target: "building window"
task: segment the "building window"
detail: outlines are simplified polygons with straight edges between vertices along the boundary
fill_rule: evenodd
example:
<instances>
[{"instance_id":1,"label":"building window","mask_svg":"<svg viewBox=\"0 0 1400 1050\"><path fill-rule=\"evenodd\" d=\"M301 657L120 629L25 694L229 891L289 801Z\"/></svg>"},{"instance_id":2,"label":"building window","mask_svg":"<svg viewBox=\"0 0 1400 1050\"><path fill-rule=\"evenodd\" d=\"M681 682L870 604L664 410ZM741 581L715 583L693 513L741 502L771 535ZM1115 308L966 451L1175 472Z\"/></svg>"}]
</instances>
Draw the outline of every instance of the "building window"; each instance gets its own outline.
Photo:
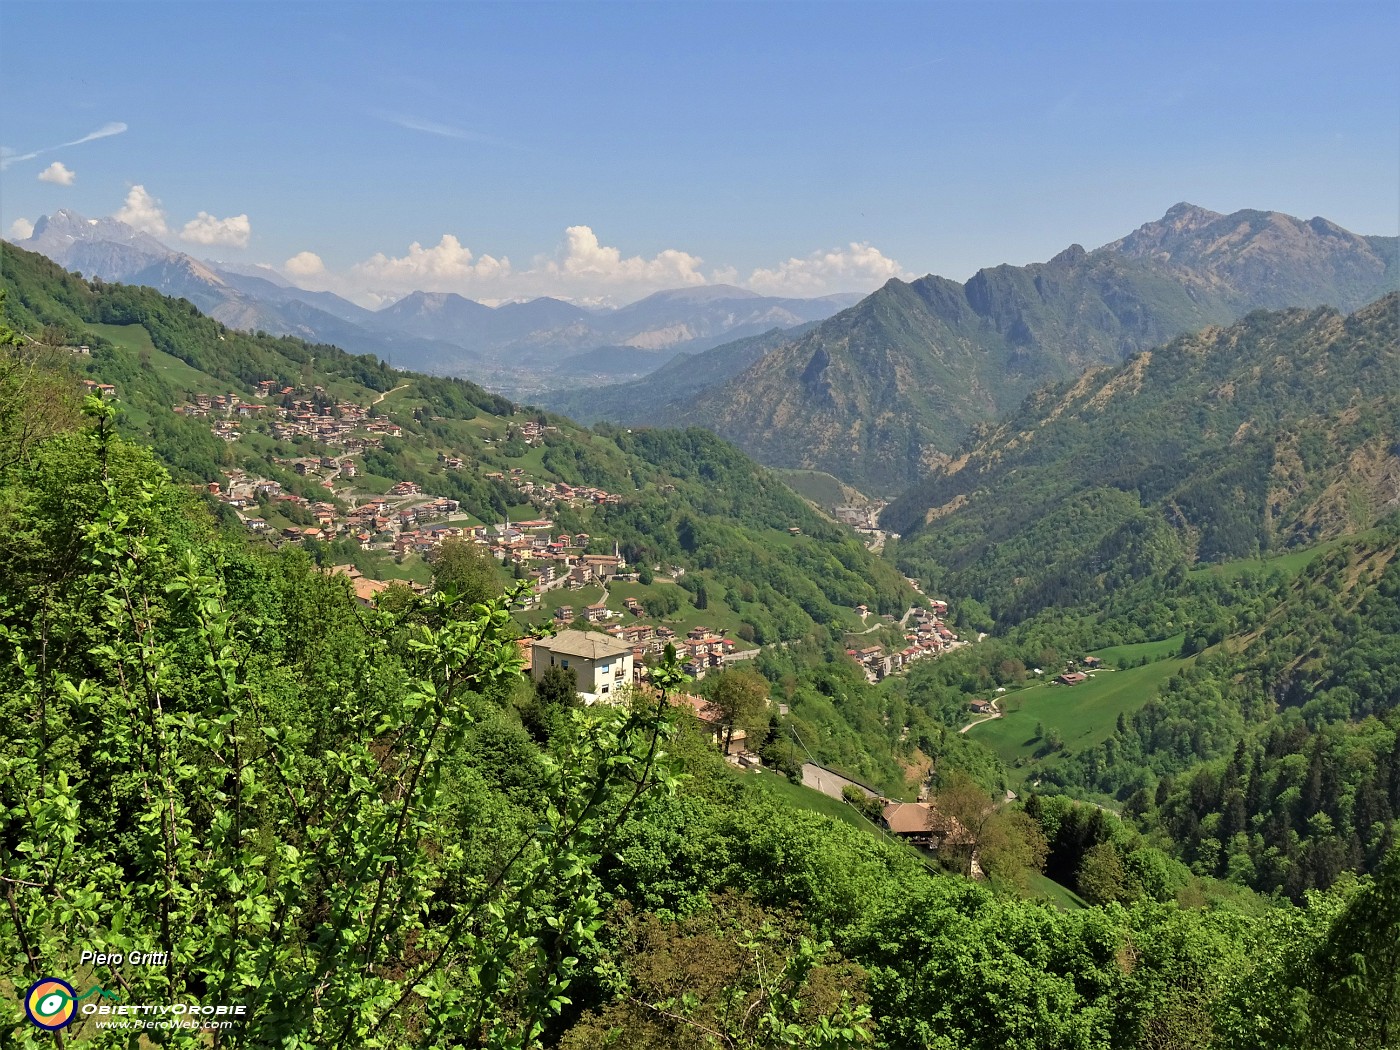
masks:
<instances>
[{"instance_id":1,"label":"building window","mask_svg":"<svg viewBox=\"0 0 1400 1050\"><path fill-rule=\"evenodd\" d=\"M562 662L562 667L566 669L569 668L569 661L565 658Z\"/></svg>"}]
</instances>

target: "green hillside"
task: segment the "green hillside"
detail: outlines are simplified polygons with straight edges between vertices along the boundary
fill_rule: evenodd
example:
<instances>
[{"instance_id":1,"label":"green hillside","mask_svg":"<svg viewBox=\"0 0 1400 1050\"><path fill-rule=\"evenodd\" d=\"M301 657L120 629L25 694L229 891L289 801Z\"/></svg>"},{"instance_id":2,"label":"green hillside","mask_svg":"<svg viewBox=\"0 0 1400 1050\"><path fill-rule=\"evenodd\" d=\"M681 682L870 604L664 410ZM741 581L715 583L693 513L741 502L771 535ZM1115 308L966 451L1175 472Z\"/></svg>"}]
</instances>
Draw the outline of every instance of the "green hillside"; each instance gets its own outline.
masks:
<instances>
[{"instance_id":1,"label":"green hillside","mask_svg":"<svg viewBox=\"0 0 1400 1050\"><path fill-rule=\"evenodd\" d=\"M1395 294L1345 317L1329 309L1254 314L1227 329L1211 329L1039 393L885 514L889 525L907 530L898 550L899 563L949 599L964 622L998 636L910 674L909 695L946 736L921 730L928 752L970 720L969 702L997 696L1005 717L979 723L961 737L991 750L1009 787L1109 801L1201 875L1293 897L1379 865L1396 838L1400 784L1392 752L1399 734L1396 507L1400 505L1400 365ZM1090 653L1110 666L1076 687L1034 684L1033 667L1051 676ZM976 752L963 752L958 761L972 769Z\"/></svg>"},{"instance_id":2,"label":"green hillside","mask_svg":"<svg viewBox=\"0 0 1400 1050\"><path fill-rule=\"evenodd\" d=\"M641 577L551 588L514 616L522 632L554 622L554 609L605 602L613 624L665 626L681 637L699 626L726 635L743 654L810 639L814 653L837 652L844 632L866 629L856 606L897 619L918 598L896 569L731 446L703 431L585 429L564 418L523 410L466 382L395 371L331 347L234 332L148 290L83 283L42 258L6 247L0 255L9 303L32 337L65 346L90 345L91 357L59 353L58 367L73 379L114 384L120 432L150 443L177 479L202 491L217 481L230 497L229 472L280 484L283 496L260 496L241 508L204 496L226 527L257 546L301 548L323 567L352 565L369 579L432 583L431 547L399 550L396 524L361 541L360 526L348 527L351 508L384 496L393 508L444 496L460 506L416 528L465 528L548 519L548 535L587 533L586 552L609 556L616 548ZM401 430L353 454L308 435L277 437L267 421L241 420L236 441L222 441L210 431L223 417L180 415L171 410L199 394L232 394L284 416L284 400L343 401L369 407L372 422ZM818 690L795 691L790 706L815 754L901 793L906 788L902 764L915 746L870 714L834 709ZM317 539L286 539L283 532L315 526L328 514L340 531ZM526 557L501 567L499 580L534 574L551 564ZM269 378L303 392L259 400L254 385ZM355 478L319 466L322 456L356 464ZM608 496L557 498L560 484ZM394 497L391 489L403 481L419 486L422 496ZM303 476L293 469L295 462L317 464ZM807 676L806 666L770 674ZM629 597L643 603L640 615L627 610ZM247 531L251 518L267 523L261 532Z\"/></svg>"},{"instance_id":3,"label":"green hillside","mask_svg":"<svg viewBox=\"0 0 1400 1050\"><path fill-rule=\"evenodd\" d=\"M1031 396L1016 415L981 429L970 447L900 498L882 517L887 526L906 535L898 551L903 567L948 591L983 600L998 619L1017 620L1047 607L1092 602L1151 573L1272 554L1367 528L1400 498L1400 474L1393 451L1400 439L1400 354L1397 350L1397 299L1393 294L1347 318L1329 309L1255 314L1228 329L1211 329Z\"/></svg>"}]
</instances>

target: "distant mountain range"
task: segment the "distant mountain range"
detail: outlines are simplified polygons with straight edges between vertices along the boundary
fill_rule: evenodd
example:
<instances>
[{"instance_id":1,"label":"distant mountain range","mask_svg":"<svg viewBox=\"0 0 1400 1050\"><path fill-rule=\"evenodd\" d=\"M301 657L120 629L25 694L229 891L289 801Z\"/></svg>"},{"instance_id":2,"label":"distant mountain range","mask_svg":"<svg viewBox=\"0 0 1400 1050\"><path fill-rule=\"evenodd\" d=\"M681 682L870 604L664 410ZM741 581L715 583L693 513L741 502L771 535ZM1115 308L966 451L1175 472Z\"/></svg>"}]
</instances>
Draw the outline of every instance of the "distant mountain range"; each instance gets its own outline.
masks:
<instances>
[{"instance_id":1,"label":"distant mountain range","mask_svg":"<svg viewBox=\"0 0 1400 1050\"><path fill-rule=\"evenodd\" d=\"M492 307L449 293L415 292L375 312L333 294L296 288L269 268L237 269L195 259L116 219L89 219L66 209L38 219L31 237L16 244L93 278L152 287L166 294L185 298L229 327L333 343L355 353L372 353L402 368L465 376L518 398L566 381L570 386L633 379L659 368L678 353L700 351L736 338L825 318L862 298L854 293L807 299L765 297L733 286L717 285L660 292L617 310L590 311L550 297Z\"/></svg>"},{"instance_id":2,"label":"distant mountain range","mask_svg":"<svg viewBox=\"0 0 1400 1050\"><path fill-rule=\"evenodd\" d=\"M736 442L768 465L825 470L869 492L900 491L948 458L972 427L1014 407L1033 389L1211 324L1228 323L1255 309L1328 305L1350 311L1397 287L1396 237L1361 237L1323 219L1299 220L1276 212L1242 211L1227 216L1181 203L1130 235L1091 252L1075 244L1046 263L982 269L965 284L931 275L909 283L894 279L865 299L765 355L738 374L689 395L666 415L672 424L698 424Z\"/></svg>"},{"instance_id":3,"label":"distant mountain range","mask_svg":"<svg viewBox=\"0 0 1400 1050\"><path fill-rule=\"evenodd\" d=\"M541 405L585 423L601 420L644 425L664 425L675 412L681 411L701 392L742 372L771 352L812 330L819 322L814 321L791 328L777 327L758 335L744 337L698 353L682 352L667 363L640 379L625 383L582 389L571 387L541 393L534 399Z\"/></svg>"},{"instance_id":4,"label":"distant mountain range","mask_svg":"<svg viewBox=\"0 0 1400 1050\"><path fill-rule=\"evenodd\" d=\"M790 328L827 317L863 298L855 292L810 299L767 297L725 284L658 292L630 305L604 312L590 311L556 299L543 298L491 308L453 293L416 292L374 314L365 322L370 329L477 348L486 365L506 366L518 374L511 387L513 395L525 399L567 377L570 388L578 388L580 378L597 382L647 375L682 353L694 353L740 338L777 328ZM472 370L472 361L459 365L448 356L417 364L428 370L453 374ZM483 381L500 386L488 370L481 373Z\"/></svg>"}]
</instances>

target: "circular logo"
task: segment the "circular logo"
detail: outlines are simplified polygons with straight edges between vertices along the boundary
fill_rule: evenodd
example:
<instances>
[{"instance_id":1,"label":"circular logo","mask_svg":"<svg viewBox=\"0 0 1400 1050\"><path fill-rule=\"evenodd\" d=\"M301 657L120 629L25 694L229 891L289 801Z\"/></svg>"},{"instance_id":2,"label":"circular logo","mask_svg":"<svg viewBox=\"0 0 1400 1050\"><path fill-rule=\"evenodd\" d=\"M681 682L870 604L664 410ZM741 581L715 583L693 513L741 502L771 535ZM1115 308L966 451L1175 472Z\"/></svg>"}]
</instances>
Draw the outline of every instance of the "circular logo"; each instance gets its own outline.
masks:
<instances>
[{"instance_id":1,"label":"circular logo","mask_svg":"<svg viewBox=\"0 0 1400 1050\"><path fill-rule=\"evenodd\" d=\"M25 998L25 1008L29 1020L37 1026L46 1030L55 1031L65 1028L72 1022L75 1014L76 993L71 985L57 978L43 977L29 988Z\"/></svg>"}]
</instances>

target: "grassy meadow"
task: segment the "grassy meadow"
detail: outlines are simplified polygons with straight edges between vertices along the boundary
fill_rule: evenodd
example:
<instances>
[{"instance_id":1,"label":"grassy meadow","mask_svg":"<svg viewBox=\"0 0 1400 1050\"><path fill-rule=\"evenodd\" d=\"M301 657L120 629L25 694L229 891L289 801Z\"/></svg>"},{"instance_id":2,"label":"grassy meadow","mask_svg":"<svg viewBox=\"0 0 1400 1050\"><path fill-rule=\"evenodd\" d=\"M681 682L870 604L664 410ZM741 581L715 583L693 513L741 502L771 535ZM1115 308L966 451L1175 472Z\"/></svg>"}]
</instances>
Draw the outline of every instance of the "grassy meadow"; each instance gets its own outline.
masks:
<instances>
[{"instance_id":1,"label":"grassy meadow","mask_svg":"<svg viewBox=\"0 0 1400 1050\"><path fill-rule=\"evenodd\" d=\"M1033 778L1041 763L1054 760L1054 756L1036 757L1044 742L1037 734L1037 725L1058 731L1068 751L1080 751L1103 742L1112 732L1119 714L1130 714L1145 704L1170 676L1189 661L1167 655L1179 649L1181 638L1115 647L1098 654L1105 662L1105 667L1092 673L1089 680L1075 687L1044 681L1002 694L998 702L1004 716L975 725L968 734L996 751L1018 783ZM1135 662L1145 656L1151 663L1122 670L1112 669L1120 662Z\"/></svg>"}]
</instances>

